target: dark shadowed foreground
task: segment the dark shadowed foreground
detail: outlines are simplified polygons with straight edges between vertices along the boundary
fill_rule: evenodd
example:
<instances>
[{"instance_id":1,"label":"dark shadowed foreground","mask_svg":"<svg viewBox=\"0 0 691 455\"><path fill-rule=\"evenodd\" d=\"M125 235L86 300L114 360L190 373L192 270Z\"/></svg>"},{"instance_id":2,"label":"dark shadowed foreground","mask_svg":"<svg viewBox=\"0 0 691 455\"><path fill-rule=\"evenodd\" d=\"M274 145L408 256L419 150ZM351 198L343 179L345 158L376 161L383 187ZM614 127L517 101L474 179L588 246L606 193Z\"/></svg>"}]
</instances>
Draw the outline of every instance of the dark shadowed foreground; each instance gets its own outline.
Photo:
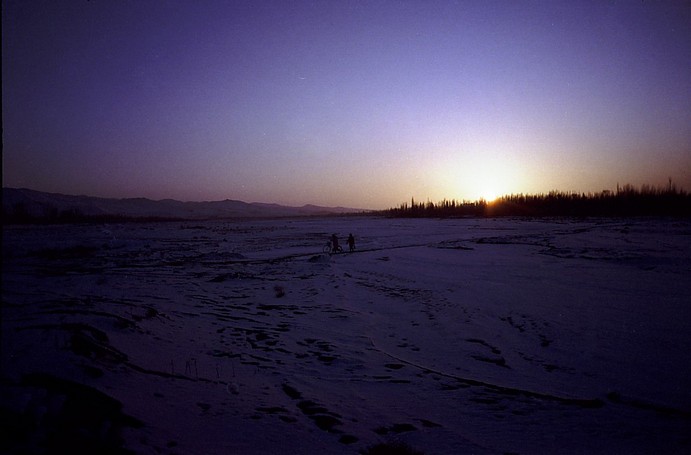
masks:
<instances>
[{"instance_id":1,"label":"dark shadowed foreground","mask_svg":"<svg viewBox=\"0 0 691 455\"><path fill-rule=\"evenodd\" d=\"M691 350L691 222L665 219L414 220L353 217L283 221L158 223L5 227L3 231L2 340L2 451L12 453L284 453L377 453L388 445L426 454L563 453L688 453L691 449ZM344 240L351 231L356 236L356 252L328 255L321 250L333 232Z\"/></svg>"}]
</instances>

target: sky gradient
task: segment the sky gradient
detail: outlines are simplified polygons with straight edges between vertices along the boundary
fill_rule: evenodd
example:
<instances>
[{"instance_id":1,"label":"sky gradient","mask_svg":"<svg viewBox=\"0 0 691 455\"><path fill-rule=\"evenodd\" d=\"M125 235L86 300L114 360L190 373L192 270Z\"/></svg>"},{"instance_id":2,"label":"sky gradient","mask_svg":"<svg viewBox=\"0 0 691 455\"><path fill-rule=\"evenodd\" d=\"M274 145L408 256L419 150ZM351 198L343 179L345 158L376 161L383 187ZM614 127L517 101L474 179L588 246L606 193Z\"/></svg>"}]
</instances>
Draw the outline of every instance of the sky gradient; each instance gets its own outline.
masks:
<instances>
[{"instance_id":1,"label":"sky gradient","mask_svg":"<svg viewBox=\"0 0 691 455\"><path fill-rule=\"evenodd\" d=\"M537 1L301 1L11 1L2 2L3 186L105 197L140 197L194 201L232 199L293 205L311 204L385 209L409 200L474 199L512 193L538 193L553 190L587 192L614 189L617 183L666 185L669 177L680 187L691 191L691 2L639 1L547 2Z\"/></svg>"}]
</instances>

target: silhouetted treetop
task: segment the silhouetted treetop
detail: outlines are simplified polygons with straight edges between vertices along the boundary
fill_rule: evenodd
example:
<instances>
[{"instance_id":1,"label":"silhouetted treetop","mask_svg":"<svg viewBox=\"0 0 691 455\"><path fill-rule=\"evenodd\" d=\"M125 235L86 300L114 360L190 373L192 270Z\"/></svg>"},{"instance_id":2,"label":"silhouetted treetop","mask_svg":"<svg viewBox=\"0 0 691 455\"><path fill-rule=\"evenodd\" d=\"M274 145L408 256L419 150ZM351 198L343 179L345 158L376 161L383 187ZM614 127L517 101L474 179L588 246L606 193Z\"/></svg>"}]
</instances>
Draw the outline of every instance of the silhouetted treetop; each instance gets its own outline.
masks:
<instances>
[{"instance_id":1,"label":"silhouetted treetop","mask_svg":"<svg viewBox=\"0 0 691 455\"><path fill-rule=\"evenodd\" d=\"M654 187L647 185L637 188L631 185L617 186L616 191L605 190L599 193L574 193L555 191L537 195L517 194L507 195L490 202L482 199L475 201L460 201L444 199L440 202L416 202L412 198L410 204L404 203L398 207L383 211L386 215L394 217L450 217L471 216L486 217L509 216L616 216L667 216L686 217L691 216L691 195L682 189L677 189L670 180L669 185L664 188Z\"/></svg>"}]
</instances>

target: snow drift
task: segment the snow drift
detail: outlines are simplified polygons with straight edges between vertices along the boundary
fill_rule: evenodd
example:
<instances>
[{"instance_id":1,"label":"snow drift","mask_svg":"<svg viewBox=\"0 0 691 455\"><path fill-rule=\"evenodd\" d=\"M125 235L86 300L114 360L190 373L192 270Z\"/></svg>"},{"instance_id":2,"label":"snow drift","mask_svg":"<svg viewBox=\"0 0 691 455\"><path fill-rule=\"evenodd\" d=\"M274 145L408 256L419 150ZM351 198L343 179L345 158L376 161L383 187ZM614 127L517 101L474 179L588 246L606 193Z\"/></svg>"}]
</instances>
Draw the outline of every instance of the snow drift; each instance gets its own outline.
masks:
<instances>
[{"instance_id":1,"label":"snow drift","mask_svg":"<svg viewBox=\"0 0 691 455\"><path fill-rule=\"evenodd\" d=\"M3 450L42 453L49 448L109 453L358 453L380 443L402 442L426 454L565 453L689 453L691 414L691 301L691 223L677 220L495 220L399 220L353 217L300 220L4 227L3 232L2 378ZM356 236L356 253L321 254L322 247L333 232L344 238L351 232Z\"/></svg>"}]
</instances>

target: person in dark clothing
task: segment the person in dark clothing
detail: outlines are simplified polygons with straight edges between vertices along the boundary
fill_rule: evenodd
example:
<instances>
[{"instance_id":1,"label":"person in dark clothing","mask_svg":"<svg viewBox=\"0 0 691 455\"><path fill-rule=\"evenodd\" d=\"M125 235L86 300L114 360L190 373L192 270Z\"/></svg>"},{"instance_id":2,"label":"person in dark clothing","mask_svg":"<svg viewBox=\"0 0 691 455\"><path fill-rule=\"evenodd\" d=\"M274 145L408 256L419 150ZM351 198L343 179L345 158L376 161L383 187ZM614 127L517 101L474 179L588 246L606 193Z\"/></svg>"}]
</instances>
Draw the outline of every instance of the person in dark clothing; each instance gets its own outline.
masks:
<instances>
[{"instance_id":1,"label":"person in dark clothing","mask_svg":"<svg viewBox=\"0 0 691 455\"><path fill-rule=\"evenodd\" d=\"M352 252L354 251L355 247L355 240L353 234L349 234L347 241L349 247L349 251Z\"/></svg>"},{"instance_id":2,"label":"person in dark clothing","mask_svg":"<svg viewBox=\"0 0 691 455\"><path fill-rule=\"evenodd\" d=\"M332 252L336 253L337 252L338 252L340 248L339 246L338 239L336 235L337 234L333 234L331 238L332 246Z\"/></svg>"}]
</instances>

